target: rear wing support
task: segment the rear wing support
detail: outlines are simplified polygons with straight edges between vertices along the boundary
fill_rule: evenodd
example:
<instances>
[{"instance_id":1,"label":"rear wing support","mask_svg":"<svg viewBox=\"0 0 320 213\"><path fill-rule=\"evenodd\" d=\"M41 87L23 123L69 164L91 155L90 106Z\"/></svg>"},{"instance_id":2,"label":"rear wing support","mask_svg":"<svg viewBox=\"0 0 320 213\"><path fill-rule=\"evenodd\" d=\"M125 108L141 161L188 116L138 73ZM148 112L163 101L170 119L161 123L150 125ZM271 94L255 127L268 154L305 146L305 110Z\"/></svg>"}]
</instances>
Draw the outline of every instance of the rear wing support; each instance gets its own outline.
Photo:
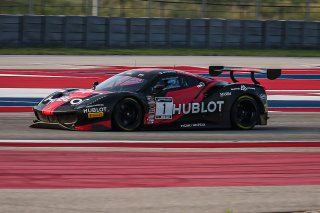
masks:
<instances>
[{"instance_id":1,"label":"rear wing support","mask_svg":"<svg viewBox=\"0 0 320 213\"><path fill-rule=\"evenodd\" d=\"M253 83L257 84L261 84L257 81L255 77L255 73L261 74L265 74L268 79L271 80L277 79L281 74L281 69L275 69L255 68L235 67L215 66L209 66L209 74L212 76L217 76L221 74L223 72L228 72L230 73L230 77L231 79L234 83L239 82L235 77L234 74L235 72L240 73L249 73L250 71L250 76Z\"/></svg>"}]
</instances>

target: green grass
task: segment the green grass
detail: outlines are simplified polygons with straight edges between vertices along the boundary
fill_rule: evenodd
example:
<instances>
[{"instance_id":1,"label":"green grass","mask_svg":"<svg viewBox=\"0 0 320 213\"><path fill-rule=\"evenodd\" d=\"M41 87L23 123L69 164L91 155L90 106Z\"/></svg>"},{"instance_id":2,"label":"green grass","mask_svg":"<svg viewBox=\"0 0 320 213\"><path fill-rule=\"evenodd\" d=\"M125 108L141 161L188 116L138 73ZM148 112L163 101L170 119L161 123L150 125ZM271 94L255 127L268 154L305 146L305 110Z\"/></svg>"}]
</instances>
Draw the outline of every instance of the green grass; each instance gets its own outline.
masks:
<instances>
[{"instance_id":1,"label":"green grass","mask_svg":"<svg viewBox=\"0 0 320 213\"><path fill-rule=\"evenodd\" d=\"M247 19L256 19L256 6L257 0L209 0L205 8L207 12L205 18ZM292 20L304 20L306 8L306 0L260 0L260 15L261 19ZM33 13L36 15L91 15L91 0L33 0ZM162 1L152 1L152 8L151 17L200 18L202 18L201 8L202 8L201 0L174 0L166 0ZM148 17L148 0L99 0L99 16L105 16L116 17L120 16L125 17ZM29 0L0 0L0 14L28 14L29 10ZM310 20L320 20L319 6L320 0L310 0Z\"/></svg>"},{"instance_id":2,"label":"green grass","mask_svg":"<svg viewBox=\"0 0 320 213\"><path fill-rule=\"evenodd\" d=\"M0 55L155 55L162 56L160 55L183 56L274 56L281 57L279 56L290 57L320 57L320 50L308 50L292 49L288 50L270 49L203 49L177 48L166 48L162 49L146 48L127 49L121 48L116 49L116 48L109 49L109 48L94 49L76 48L30 48L26 47L22 48L0 48Z\"/></svg>"}]
</instances>

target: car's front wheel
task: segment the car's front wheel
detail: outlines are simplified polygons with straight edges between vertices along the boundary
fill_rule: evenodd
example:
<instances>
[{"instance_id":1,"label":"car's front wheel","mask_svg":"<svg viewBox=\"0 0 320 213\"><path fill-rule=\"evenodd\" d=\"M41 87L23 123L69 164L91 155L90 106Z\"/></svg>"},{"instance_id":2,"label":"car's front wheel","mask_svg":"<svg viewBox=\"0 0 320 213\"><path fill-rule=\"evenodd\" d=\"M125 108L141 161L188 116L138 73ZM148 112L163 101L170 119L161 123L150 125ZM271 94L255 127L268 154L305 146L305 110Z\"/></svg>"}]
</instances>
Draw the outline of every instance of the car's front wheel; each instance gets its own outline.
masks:
<instances>
[{"instance_id":1,"label":"car's front wheel","mask_svg":"<svg viewBox=\"0 0 320 213\"><path fill-rule=\"evenodd\" d=\"M251 129L258 123L258 116L259 118L258 110L258 106L256 100L249 96L245 95L238 98L233 105L231 112L231 123L233 128L238 129L246 130Z\"/></svg>"},{"instance_id":2,"label":"car's front wheel","mask_svg":"<svg viewBox=\"0 0 320 213\"><path fill-rule=\"evenodd\" d=\"M116 106L113 112L113 127L116 129L126 131L132 131L136 130L140 127L141 127L143 120L143 111L141 106L135 99L131 98L125 98L120 101Z\"/></svg>"}]
</instances>

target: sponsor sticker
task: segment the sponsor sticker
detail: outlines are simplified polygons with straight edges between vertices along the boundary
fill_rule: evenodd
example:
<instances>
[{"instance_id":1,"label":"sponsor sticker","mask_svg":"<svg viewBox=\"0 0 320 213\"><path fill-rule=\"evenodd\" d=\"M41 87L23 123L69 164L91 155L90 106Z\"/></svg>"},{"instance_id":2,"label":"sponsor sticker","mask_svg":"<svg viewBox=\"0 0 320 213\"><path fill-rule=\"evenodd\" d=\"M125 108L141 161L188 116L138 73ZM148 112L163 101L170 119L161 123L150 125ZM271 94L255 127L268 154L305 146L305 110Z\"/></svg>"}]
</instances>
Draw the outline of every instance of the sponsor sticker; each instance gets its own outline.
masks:
<instances>
[{"instance_id":1,"label":"sponsor sticker","mask_svg":"<svg viewBox=\"0 0 320 213\"><path fill-rule=\"evenodd\" d=\"M241 85L241 90L243 91L247 91L248 89L245 85Z\"/></svg>"},{"instance_id":2,"label":"sponsor sticker","mask_svg":"<svg viewBox=\"0 0 320 213\"><path fill-rule=\"evenodd\" d=\"M52 98L52 96L50 96L46 98L41 101L44 105L45 104L53 102L55 99Z\"/></svg>"},{"instance_id":3,"label":"sponsor sticker","mask_svg":"<svg viewBox=\"0 0 320 213\"><path fill-rule=\"evenodd\" d=\"M154 101L154 97L152 96L146 96L148 102L149 101Z\"/></svg>"},{"instance_id":4,"label":"sponsor sticker","mask_svg":"<svg viewBox=\"0 0 320 213\"><path fill-rule=\"evenodd\" d=\"M267 100L267 96L264 94L260 94L259 96L261 100L265 102Z\"/></svg>"},{"instance_id":5,"label":"sponsor sticker","mask_svg":"<svg viewBox=\"0 0 320 213\"><path fill-rule=\"evenodd\" d=\"M256 90L256 88L252 87L248 87L249 90Z\"/></svg>"},{"instance_id":6,"label":"sponsor sticker","mask_svg":"<svg viewBox=\"0 0 320 213\"><path fill-rule=\"evenodd\" d=\"M149 110L148 114L149 114L147 118L147 124L152 124L154 123L155 115L155 100L154 96L147 96L148 106L149 104Z\"/></svg>"},{"instance_id":7,"label":"sponsor sticker","mask_svg":"<svg viewBox=\"0 0 320 213\"><path fill-rule=\"evenodd\" d=\"M62 97L61 97L55 100L59 101L68 102L71 100L71 97L67 96L64 96Z\"/></svg>"},{"instance_id":8,"label":"sponsor sticker","mask_svg":"<svg viewBox=\"0 0 320 213\"><path fill-rule=\"evenodd\" d=\"M251 90L256 90L256 88L252 87L246 87L245 85L241 85L240 88L231 88L231 91L240 90L244 91Z\"/></svg>"},{"instance_id":9,"label":"sponsor sticker","mask_svg":"<svg viewBox=\"0 0 320 213\"><path fill-rule=\"evenodd\" d=\"M160 75L168 73L176 73L176 71L174 70L167 70L159 72Z\"/></svg>"},{"instance_id":10,"label":"sponsor sticker","mask_svg":"<svg viewBox=\"0 0 320 213\"><path fill-rule=\"evenodd\" d=\"M95 104L93 105L89 105L85 107L87 108L99 107L103 107L105 105L101 104Z\"/></svg>"},{"instance_id":11,"label":"sponsor sticker","mask_svg":"<svg viewBox=\"0 0 320 213\"><path fill-rule=\"evenodd\" d=\"M72 99L72 97L66 96L61 97L56 99L53 98L53 96L51 96L47 98L41 101L43 102L41 103L46 104L51 103L55 101L69 102L70 100L70 104L73 105L77 105L83 102L83 99L78 98Z\"/></svg>"},{"instance_id":12,"label":"sponsor sticker","mask_svg":"<svg viewBox=\"0 0 320 213\"><path fill-rule=\"evenodd\" d=\"M91 112L93 113L88 113L88 118L96 118L103 117L104 116L104 112Z\"/></svg>"},{"instance_id":13,"label":"sponsor sticker","mask_svg":"<svg viewBox=\"0 0 320 213\"><path fill-rule=\"evenodd\" d=\"M222 92L221 94L220 92L220 97L231 96L231 92Z\"/></svg>"},{"instance_id":14,"label":"sponsor sticker","mask_svg":"<svg viewBox=\"0 0 320 213\"><path fill-rule=\"evenodd\" d=\"M205 83L201 82L197 85L197 88L201 88L201 87L205 86Z\"/></svg>"},{"instance_id":15,"label":"sponsor sticker","mask_svg":"<svg viewBox=\"0 0 320 213\"><path fill-rule=\"evenodd\" d=\"M204 123L194 123L190 124L181 124L180 127L183 128L199 127L204 127L207 125Z\"/></svg>"},{"instance_id":16,"label":"sponsor sticker","mask_svg":"<svg viewBox=\"0 0 320 213\"><path fill-rule=\"evenodd\" d=\"M154 107L150 107L149 110L149 114L154 114L155 112L155 108Z\"/></svg>"}]
</instances>

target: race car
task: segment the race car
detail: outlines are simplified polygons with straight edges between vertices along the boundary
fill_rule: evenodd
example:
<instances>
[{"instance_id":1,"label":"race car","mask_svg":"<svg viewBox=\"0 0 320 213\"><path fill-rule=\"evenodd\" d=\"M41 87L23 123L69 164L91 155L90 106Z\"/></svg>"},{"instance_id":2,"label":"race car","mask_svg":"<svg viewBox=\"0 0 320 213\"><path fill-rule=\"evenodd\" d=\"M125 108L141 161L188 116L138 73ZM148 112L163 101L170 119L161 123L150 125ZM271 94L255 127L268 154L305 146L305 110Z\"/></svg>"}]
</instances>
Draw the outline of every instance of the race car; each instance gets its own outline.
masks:
<instances>
[{"instance_id":1,"label":"race car","mask_svg":"<svg viewBox=\"0 0 320 213\"><path fill-rule=\"evenodd\" d=\"M33 108L36 118L30 127L51 128L61 128L71 130L91 130L95 131L114 130L130 131L148 129L195 129L228 128L247 130L251 129L257 125L266 125L268 117L267 94L255 77L256 73L265 75L268 79L273 80L281 76L281 69L264 69L216 66L209 66L209 77L171 69L144 68L125 71L110 78L100 83L94 82L92 89L80 89L72 88L54 92ZM250 73L252 83L239 83L234 75L238 73ZM215 79L215 77L224 72L228 72L233 82L229 82Z\"/></svg>"}]
</instances>

